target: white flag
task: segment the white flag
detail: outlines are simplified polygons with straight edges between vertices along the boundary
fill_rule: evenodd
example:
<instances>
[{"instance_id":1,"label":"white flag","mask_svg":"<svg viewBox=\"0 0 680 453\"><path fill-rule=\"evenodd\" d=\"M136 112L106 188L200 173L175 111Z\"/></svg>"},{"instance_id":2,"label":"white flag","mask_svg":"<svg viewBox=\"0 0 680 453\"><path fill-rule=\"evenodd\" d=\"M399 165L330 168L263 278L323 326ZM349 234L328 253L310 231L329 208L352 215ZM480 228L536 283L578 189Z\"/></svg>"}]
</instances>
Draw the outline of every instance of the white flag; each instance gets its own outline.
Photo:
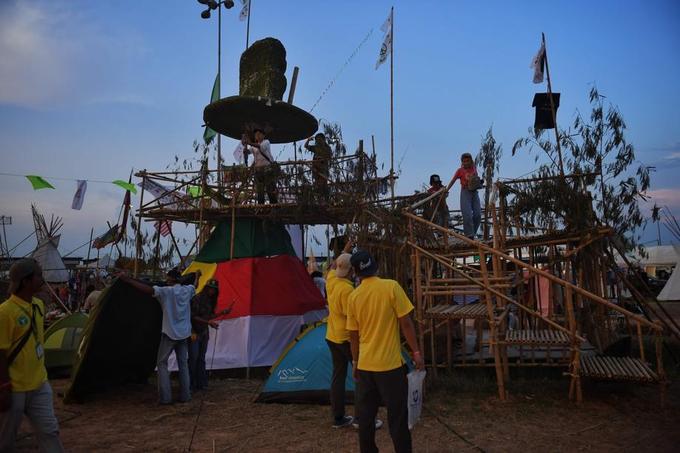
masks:
<instances>
[{"instance_id":1,"label":"white flag","mask_svg":"<svg viewBox=\"0 0 680 453\"><path fill-rule=\"evenodd\" d=\"M391 10L387 18L381 27L381 29L385 34L382 46L381 47L379 57L376 63L375 69L377 70L380 65L385 62L387 58L391 51L392 43L393 14L393 10Z\"/></svg>"},{"instance_id":2,"label":"white flag","mask_svg":"<svg viewBox=\"0 0 680 453\"><path fill-rule=\"evenodd\" d=\"M234 158L237 163L239 163L243 162L244 158L244 147L242 143L238 143L238 144L233 153Z\"/></svg>"},{"instance_id":3,"label":"white flag","mask_svg":"<svg viewBox=\"0 0 680 453\"><path fill-rule=\"evenodd\" d=\"M72 209L77 210L81 210L84 200L85 194L87 187L87 180L77 180L77 189L74 195L72 203Z\"/></svg>"},{"instance_id":4,"label":"white flag","mask_svg":"<svg viewBox=\"0 0 680 453\"><path fill-rule=\"evenodd\" d=\"M537 84L542 83L544 79L545 57L546 52L544 43L542 43L541 46L536 54L533 58L530 67L534 70L533 79L533 83Z\"/></svg>"},{"instance_id":5,"label":"white flag","mask_svg":"<svg viewBox=\"0 0 680 453\"><path fill-rule=\"evenodd\" d=\"M250 4L250 0L242 0L242 5L243 5L239 15L239 20L242 21L246 21L249 16Z\"/></svg>"}]
</instances>

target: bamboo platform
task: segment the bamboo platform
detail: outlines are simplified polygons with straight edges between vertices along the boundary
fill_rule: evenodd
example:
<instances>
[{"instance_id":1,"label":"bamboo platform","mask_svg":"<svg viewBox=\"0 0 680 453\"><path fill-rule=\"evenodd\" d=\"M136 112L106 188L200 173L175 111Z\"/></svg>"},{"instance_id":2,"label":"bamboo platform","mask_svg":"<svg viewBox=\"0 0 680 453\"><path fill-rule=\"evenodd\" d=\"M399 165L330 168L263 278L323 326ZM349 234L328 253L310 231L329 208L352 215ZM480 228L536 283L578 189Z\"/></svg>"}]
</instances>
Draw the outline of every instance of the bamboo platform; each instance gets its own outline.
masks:
<instances>
[{"instance_id":1,"label":"bamboo platform","mask_svg":"<svg viewBox=\"0 0 680 453\"><path fill-rule=\"evenodd\" d=\"M606 380L645 382L659 382L659 376L650 367L646 362L638 358L628 357L586 356L580 357L580 376Z\"/></svg>"},{"instance_id":2,"label":"bamboo platform","mask_svg":"<svg viewBox=\"0 0 680 453\"><path fill-rule=\"evenodd\" d=\"M425 313L425 317L432 319L488 319L487 306L482 303L474 303L476 304L458 305L453 305L445 304L437 305L429 309Z\"/></svg>"},{"instance_id":3,"label":"bamboo platform","mask_svg":"<svg viewBox=\"0 0 680 453\"><path fill-rule=\"evenodd\" d=\"M566 333L556 330L509 330L506 336L505 343L515 345L559 345L564 346L570 344L570 338Z\"/></svg>"}]
</instances>

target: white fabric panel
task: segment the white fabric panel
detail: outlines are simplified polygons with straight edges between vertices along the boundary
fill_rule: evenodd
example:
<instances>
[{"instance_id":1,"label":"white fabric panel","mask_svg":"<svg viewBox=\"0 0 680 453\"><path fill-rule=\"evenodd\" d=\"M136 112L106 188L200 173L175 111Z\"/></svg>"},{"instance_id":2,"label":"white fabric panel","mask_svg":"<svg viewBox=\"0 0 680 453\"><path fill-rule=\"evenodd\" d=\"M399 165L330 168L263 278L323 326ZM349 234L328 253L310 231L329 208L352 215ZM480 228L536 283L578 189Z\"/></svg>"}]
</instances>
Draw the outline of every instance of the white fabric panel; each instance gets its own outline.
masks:
<instances>
[{"instance_id":1,"label":"white fabric panel","mask_svg":"<svg viewBox=\"0 0 680 453\"><path fill-rule=\"evenodd\" d=\"M302 259L304 258L303 241L303 230L301 225L294 224L292 225L286 225L285 227L290 236L292 245L298 258Z\"/></svg>"},{"instance_id":2,"label":"white fabric panel","mask_svg":"<svg viewBox=\"0 0 680 453\"><path fill-rule=\"evenodd\" d=\"M43 271L44 280L50 283L59 283L68 281L69 276L62 259L57 249L60 237L60 235L51 238L47 238L41 241L36 249L32 252L31 257L35 259L40 265Z\"/></svg>"},{"instance_id":3,"label":"white fabric panel","mask_svg":"<svg viewBox=\"0 0 680 453\"><path fill-rule=\"evenodd\" d=\"M223 369L266 366L271 366L279 357L287 345L298 335L303 324L320 320L327 316L327 310L315 310L301 316L249 316L219 321L219 330L210 329L210 338L206 355L206 365L208 369ZM170 370L178 370L174 353L169 358L168 365Z\"/></svg>"}]
</instances>

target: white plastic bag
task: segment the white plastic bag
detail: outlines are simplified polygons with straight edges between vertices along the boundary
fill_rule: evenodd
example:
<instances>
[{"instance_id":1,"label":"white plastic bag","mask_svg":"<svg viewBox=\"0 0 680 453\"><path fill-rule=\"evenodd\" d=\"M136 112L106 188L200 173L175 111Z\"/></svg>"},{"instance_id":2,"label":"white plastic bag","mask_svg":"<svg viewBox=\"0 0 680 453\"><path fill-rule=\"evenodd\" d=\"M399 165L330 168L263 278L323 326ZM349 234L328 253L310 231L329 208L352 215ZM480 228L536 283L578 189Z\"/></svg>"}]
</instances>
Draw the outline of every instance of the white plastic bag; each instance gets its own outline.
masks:
<instances>
[{"instance_id":1,"label":"white plastic bag","mask_svg":"<svg viewBox=\"0 0 680 453\"><path fill-rule=\"evenodd\" d=\"M426 375L426 370L421 371L415 370L407 374L408 384L408 424L409 430L412 430L419 418L422 410L423 382Z\"/></svg>"}]
</instances>

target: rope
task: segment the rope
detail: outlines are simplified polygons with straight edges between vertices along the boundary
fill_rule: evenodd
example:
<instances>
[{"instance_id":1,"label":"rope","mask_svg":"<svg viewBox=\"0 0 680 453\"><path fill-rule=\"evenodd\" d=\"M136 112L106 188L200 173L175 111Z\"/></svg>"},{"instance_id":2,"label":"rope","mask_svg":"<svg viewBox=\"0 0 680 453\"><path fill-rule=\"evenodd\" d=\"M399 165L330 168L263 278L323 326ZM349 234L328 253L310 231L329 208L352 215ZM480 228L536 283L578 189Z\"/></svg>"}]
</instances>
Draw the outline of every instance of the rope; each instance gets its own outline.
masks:
<instances>
[{"instance_id":1,"label":"rope","mask_svg":"<svg viewBox=\"0 0 680 453\"><path fill-rule=\"evenodd\" d=\"M78 181L84 179L71 178L58 177L48 176L41 176L42 178L54 180L69 181ZM27 176L23 174L19 174L0 172L0 176L7 176L20 177L24 178ZM99 180L91 179L86 179L84 180L88 182L112 184L112 181Z\"/></svg>"},{"instance_id":2,"label":"rope","mask_svg":"<svg viewBox=\"0 0 680 453\"><path fill-rule=\"evenodd\" d=\"M423 408L441 424L449 431L464 442L473 448L483 453L486 451L460 434L456 431L449 425L441 419L439 415L438 415L427 407L428 406L423 405Z\"/></svg>"},{"instance_id":3,"label":"rope","mask_svg":"<svg viewBox=\"0 0 680 453\"><path fill-rule=\"evenodd\" d=\"M205 397L205 391L204 394L201 398L199 408L193 428L189 446L187 451L191 452L191 450L201 414ZM217 335L217 329L214 336L214 341L212 355L210 363L210 370L212 373L213 366L216 347Z\"/></svg>"}]
</instances>

